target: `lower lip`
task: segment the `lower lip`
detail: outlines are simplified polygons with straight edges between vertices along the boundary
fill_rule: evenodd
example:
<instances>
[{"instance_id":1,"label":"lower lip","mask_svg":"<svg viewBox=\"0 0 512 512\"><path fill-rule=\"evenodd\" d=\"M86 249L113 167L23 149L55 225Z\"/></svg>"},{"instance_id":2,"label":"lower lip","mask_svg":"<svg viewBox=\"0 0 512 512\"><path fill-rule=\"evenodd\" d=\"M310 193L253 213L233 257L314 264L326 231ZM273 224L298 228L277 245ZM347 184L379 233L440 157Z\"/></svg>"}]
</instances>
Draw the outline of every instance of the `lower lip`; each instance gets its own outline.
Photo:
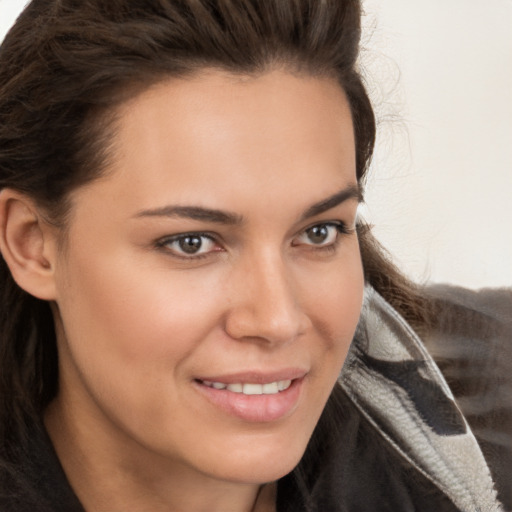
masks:
<instances>
[{"instance_id":1,"label":"lower lip","mask_svg":"<svg viewBox=\"0 0 512 512\"><path fill-rule=\"evenodd\" d=\"M270 422L279 420L291 414L297 406L299 400L303 378L292 380L290 387L285 390L275 394L247 395L226 390L218 390L205 385L198 381L195 382L196 386L205 397L214 405L229 414L249 422Z\"/></svg>"}]
</instances>

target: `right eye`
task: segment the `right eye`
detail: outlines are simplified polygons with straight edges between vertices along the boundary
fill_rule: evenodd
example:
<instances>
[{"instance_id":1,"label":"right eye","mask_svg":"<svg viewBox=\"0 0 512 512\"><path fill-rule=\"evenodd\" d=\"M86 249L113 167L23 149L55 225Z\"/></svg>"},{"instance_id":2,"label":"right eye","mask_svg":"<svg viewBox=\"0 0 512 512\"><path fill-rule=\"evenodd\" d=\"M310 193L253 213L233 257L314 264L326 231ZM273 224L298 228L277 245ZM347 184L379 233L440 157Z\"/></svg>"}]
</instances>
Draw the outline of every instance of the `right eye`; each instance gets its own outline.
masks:
<instances>
[{"instance_id":1,"label":"right eye","mask_svg":"<svg viewBox=\"0 0 512 512\"><path fill-rule=\"evenodd\" d=\"M167 250L177 257L189 259L204 257L210 253L220 250L220 247L212 237L206 234L200 233L187 233L166 238L158 242L158 246Z\"/></svg>"}]
</instances>

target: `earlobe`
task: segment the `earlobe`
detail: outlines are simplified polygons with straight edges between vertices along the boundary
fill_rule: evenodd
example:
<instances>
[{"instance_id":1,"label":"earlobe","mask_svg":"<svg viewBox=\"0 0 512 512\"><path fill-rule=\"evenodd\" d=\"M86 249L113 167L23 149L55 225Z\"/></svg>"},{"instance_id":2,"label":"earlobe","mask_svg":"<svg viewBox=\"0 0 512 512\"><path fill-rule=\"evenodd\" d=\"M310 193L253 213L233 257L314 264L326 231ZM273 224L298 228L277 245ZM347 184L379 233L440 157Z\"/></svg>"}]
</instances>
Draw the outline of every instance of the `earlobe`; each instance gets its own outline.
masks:
<instances>
[{"instance_id":1,"label":"earlobe","mask_svg":"<svg viewBox=\"0 0 512 512\"><path fill-rule=\"evenodd\" d=\"M55 237L51 234L51 229L32 200L22 193L9 189L3 189L0 193L0 251L9 268L14 279L20 287L35 297L46 300L55 300L54 270L55 246Z\"/></svg>"}]
</instances>

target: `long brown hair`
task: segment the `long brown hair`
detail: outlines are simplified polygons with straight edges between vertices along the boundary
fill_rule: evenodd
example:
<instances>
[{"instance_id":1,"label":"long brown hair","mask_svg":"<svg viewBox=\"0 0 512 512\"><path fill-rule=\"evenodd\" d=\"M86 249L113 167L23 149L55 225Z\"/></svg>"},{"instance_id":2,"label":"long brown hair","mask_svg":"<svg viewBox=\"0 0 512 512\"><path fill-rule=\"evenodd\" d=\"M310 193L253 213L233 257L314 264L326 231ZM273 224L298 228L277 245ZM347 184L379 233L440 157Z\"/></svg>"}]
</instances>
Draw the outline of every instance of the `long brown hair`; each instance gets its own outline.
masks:
<instances>
[{"instance_id":1,"label":"long brown hair","mask_svg":"<svg viewBox=\"0 0 512 512\"><path fill-rule=\"evenodd\" d=\"M275 65L311 76L331 76L338 80L349 101L355 134L357 179L363 188L375 141L375 118L357 65L361 27L361 5L356 0L33 0L21 15L0 48L0 188L9 187L26 193L45 209L53 222L65 226L69 192L98 177L106 166L113 124L110 115L121 102L145 87L172 76L186 76L204 67L216 67L236 73L261 73ZM53 319L48 303L33 297L17 287L3 259L0 264L0 435L4 448L12 437L20 439L27 421L39 416L55 395L58 387L57 353ZM359 232L366 279L409 319L421 325L423 306L413 286L398 273L372 238L369 227L360 225Z\"/></svg>"}]
</instances>

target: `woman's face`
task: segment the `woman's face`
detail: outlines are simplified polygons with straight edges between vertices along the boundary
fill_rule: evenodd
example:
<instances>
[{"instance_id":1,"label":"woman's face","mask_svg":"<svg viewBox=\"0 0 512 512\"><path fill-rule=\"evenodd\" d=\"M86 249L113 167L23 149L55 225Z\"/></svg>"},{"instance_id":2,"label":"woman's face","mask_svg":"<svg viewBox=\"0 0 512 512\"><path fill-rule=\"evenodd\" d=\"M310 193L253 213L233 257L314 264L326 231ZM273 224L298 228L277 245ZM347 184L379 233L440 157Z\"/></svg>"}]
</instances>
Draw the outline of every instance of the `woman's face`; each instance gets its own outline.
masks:
<instances>
[{"instance_id":1,"label":"woman's face","mask_svg":"<svg viewBox=\"0 0 512 512\"><path fill-rule=\"evenodd\" d=\"M211 70L185 80L171 80L151 88L121 108L109 174L73 192L72 209L65 250L60 252L55 266L57 327L60 364L60 392L52 407L90 443L87 451L114 454L123 465L152 465L230 481L257 483L275 480L290 471L300 459L343 364L358 320L362 300L363 276L355 225L358 200L353 132L348 104L340 87L330 79L301 77L278 71L248 78Z\"/></svg>"}]
</instances>

